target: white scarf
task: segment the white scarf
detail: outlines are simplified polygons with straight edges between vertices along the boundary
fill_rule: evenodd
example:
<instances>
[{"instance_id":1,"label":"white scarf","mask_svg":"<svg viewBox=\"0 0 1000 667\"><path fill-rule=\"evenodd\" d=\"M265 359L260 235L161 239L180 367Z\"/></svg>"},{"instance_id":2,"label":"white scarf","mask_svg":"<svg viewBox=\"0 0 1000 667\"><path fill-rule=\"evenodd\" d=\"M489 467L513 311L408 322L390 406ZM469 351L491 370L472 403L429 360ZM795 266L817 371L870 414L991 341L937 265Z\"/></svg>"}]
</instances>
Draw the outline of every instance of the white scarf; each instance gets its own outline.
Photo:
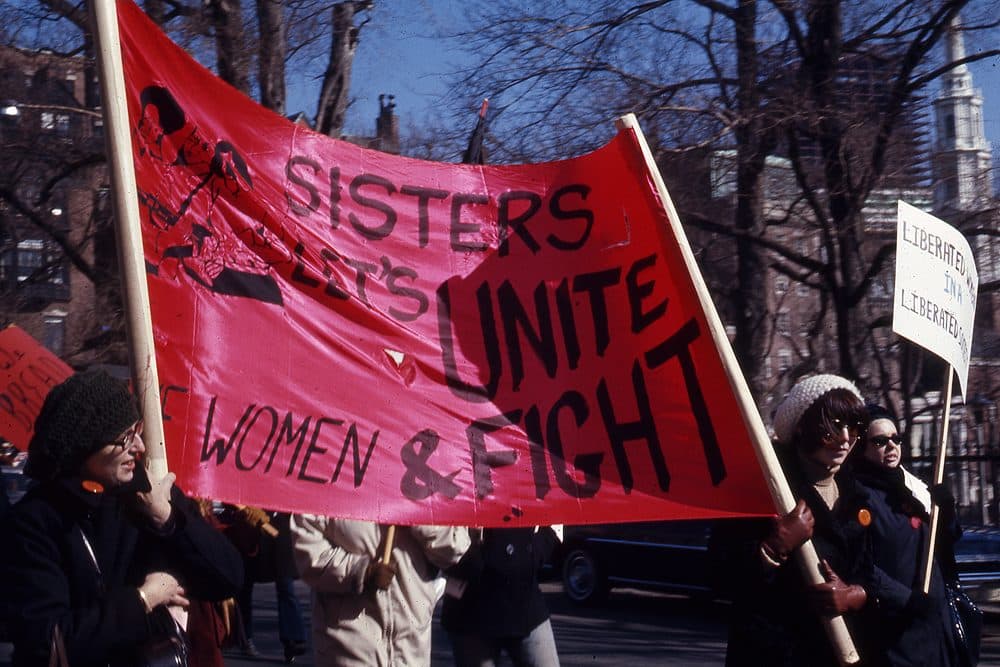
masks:
<instances>
[{"instance_id":1,"label":"white scarf","mask_svg":"<svg viewBox=\"0 0 1000 667\"><path fill-rule=\"evenodd\" d=\"M928 515L931 511L931 496L927 484L904 468L900 467L903 473L904 484L911 493L914 499L923 506Z\"/></svg>"}]
</instances>

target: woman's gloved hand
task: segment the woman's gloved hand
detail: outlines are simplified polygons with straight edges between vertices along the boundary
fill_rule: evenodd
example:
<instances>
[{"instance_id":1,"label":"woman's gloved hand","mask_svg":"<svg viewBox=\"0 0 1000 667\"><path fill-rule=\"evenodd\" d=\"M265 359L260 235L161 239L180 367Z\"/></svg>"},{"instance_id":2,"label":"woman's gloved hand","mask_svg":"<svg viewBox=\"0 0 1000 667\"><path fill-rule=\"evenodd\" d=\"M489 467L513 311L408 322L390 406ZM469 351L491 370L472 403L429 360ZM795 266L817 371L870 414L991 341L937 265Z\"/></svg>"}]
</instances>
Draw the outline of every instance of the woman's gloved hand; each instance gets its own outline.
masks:
<instances>
[{"instance_id":1,"label":"woman's gloved hand","mask_svg":"<svg viewBox=\"0 0 1000 667\"><path fill-rule=\"evenodd\" d=\"M942 483L930 486L930 494L933 501L939 508L939 517L942 525L947 526L951 524L956 518L956 500L948 484Z\"/></svg>"},{"instance_id":2,"label":"woman's gloved hand","mask_svg":"<svg viewBox=\"0 0 1000 667\"><path fill-rule=\"evenodd\" d=\"M843 581L824 559L820 563L820 571L827 580L825 583L813 585L810 589L809 594L815 609L821 614L829 616L834 616L862 609L867 601L867 594L862 586L849 584Z\"/></svg>"},{"instance_id":3,"label":"woman's gloved hand","mask_svg":"<svg viewBox=\"0 0 1000 667\"><path fill-rule=\"evenodd\" d=\"M270 518L264 510L256 507L239 505L236 513L238 518L245 523L250 526L257 528L270 522Z\"/></svg>"},{"instance_id":4,"label":"woman's gloved hand","mask_svg":"<svg viewBox=\"0 0 1000 667\"><path fill-rule=\"evenodd\" d=\"M771 532L761 545L769 556L779 561L785 561L793 551L800 547L804 542L812 537L814 525L814 516L804 500L800 499L792 511L780 517L774 517Z\"/></svg>"}]
</instances>

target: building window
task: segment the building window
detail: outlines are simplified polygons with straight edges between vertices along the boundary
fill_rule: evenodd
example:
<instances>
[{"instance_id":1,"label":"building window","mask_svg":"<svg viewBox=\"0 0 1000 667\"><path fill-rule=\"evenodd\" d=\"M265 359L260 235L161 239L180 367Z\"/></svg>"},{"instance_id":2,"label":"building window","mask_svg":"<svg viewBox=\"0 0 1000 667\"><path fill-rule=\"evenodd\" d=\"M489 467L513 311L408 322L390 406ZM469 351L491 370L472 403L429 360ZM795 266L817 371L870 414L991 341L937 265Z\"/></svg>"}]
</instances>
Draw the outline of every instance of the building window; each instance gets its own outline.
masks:
<instances>
[{"instance_id":1,"label":"building window","mask_svg":"<svg viewBox=\"0 0 1000 667\"><path fill-rule=\"evenodd\" d=\"M17 126L22 116L21 111L17 104L12 101L4 101L0 103L0 126L12 128Z\"/></svg>"},{"instance_id":2,"label":"building window","mask_svg":"<svg viewBox=\"0 0 1000 667\"><path fill-rule=\"evenodd\" d=\"M775 293L778 295L784 295L788 291L789 283L789 277L782 275L780 275L775 278Z\"/></svg>"},{"instance_id":3,"label":"building window","mask_svg":"<svg viewBox=\"0 0 1000 667\"><path fill-rule=\"evenodd\" d=\"M736 191L735 154L729 151L720 151L713 154L711 158L711 190L713 199L728 197Z\"/></svg>"},{"instance_id":4,"label":"building window","mask_svg":"<svg viewBox=\"0 0 1000 667\"><path fill-rule=\"evenodd\" d=\"M893 298L893 276L881 277L872 282L871 295L873 300L883 302L891 301Z\"/></svg>"},{"instance_id":5,"label":"building window","mask_svg":"<svg viewBox=\"0 0 1000 667\"><path fill-rule=\"evenodd\" d=\"M48 315L44 317L43 328L42 342L45 347L55 355L61 355L63 351L65 339L65 317L60 315Z\"/></svg>"},{"instance_id":6,"label":"building window","mask_svg":"<svg viewBox=\"0 0 1000 667\"><path fill-rule=\"evenodd\" d=\"M36 239L29 239L18 242L17 247L17 256L16 261L18 269L17 281L21 282L30 278L37 270L43 266L44 260L43 254L44 248L44 241Z\"/></svg>"},{"instance_id":7,"label":"building window","mask_svg":"<svg viewBox=\"0 0 1000 667\"><path fill-rule=\"evenodd\" d=\"M66 271L60 258L60 253L52 248L46 247L45 241L38 239L28 239L17 242L16 250L5 252L0 258L0 276L6 280L12 280L15 274L17 282L31 281L40 283L45 282L54 285L62 285L66 283Z\"/></svg>"},{"instance_id":8,"label":"building window","mask_svg":"<svg viewBox=\"0 0 1000 667\"><path fill-rule=\"evenodd\" d=\"M13 279L12 277L16 271L16 251L12 249L6 249L0 256L0 280L4 283Z\"/></svg>"},{"instance_id":9,"label":"building window","mask_svg":"<svg viewBox=\"0 0 1000 667\"><path fill-rule=\"evenodd\" d=\"M954 139L956 135L955 119L952 114L948 114L945 118L945 132L946 138L950 139Z\"/></svg>"},{"instance_id":10,"label":"building window","mask_svg":"<svg viewBox=\"0 0 1000 667\"><path fill-rule=\"evenodd\" d=\"M94 194L93 213L95 218L100 219L106 219L110 217L112 213L111 209L112 207L110 190L106 185L96 189Z\"/></svg>"},{"instance_id":11,"label":"building window","mask_svg":"<svg viewBox=\"0 0 1000 667\"><path fill-rule=\"evenodd\" d=\"M810 292L810 288L807 284L803 282L799 282L796 286L796 294L802 297L809 296Z\"/></svg>"},{"instance_id":12,"label":"building window","mask_svg":"<svg viewBox=\"0 0 1000 667\"><path fill-rule=\"evenodd\" d=\"M789 370L792 364L792 356L790 351L786 349L778 350L778 370L783 373Z\"/></svg>"},{"instance_id":13,"label":"building window","mask_svg":"<svg viewBox=\"0 0 1000 667\"><path fill-rule=\"evenodd\" d=\"M955 179L949 179L944 182L945 198L948 200L955 199L958 194L957 183Z\"/></svg>"},{"instance_id":14,"label":"building window","mask_svg":"<svg viewBox=\"0 0 1000 667\"><path fill-rule=\"evenodd\" d=\"M46 131L53 132L61 136L68 136L70 128L70 118L68 114L58 114L50 112L42 112L40 116L40 121L41 129Z\"/></svg>"},{"instance_id":15,"label":"building window","mask_svg":"<svg viewBox=\"0 0 1000 667\"><path fill-rule=\"evenodd\" d=\"M777 313L776 324L777 332L780 334L788 334L790 331L790 314L786 311Z\"/></svg>"}]
</instances>

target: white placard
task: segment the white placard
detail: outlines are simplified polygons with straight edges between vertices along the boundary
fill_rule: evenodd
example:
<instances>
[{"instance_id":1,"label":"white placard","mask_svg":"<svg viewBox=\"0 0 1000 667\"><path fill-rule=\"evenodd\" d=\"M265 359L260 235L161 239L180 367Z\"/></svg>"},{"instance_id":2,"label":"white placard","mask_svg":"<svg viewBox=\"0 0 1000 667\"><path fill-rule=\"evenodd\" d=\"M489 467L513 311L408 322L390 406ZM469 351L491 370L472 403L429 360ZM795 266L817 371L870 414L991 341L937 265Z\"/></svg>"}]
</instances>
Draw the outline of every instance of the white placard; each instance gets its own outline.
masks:
<instances>
[{"instance_id":1,"label":"white placard","mask_svg":"<svg viewBox=\"0 0 1000 667\"><path fill-rule=\"evenodd\" d=\"M898 201L897 241L893 318L893 331L939 356L951 365L958 376L961 392L964 398L970 358L974 320L979 280L975 260L969 243L959 231L947 223L902 201Z\"/></svg>"}]
</instances>

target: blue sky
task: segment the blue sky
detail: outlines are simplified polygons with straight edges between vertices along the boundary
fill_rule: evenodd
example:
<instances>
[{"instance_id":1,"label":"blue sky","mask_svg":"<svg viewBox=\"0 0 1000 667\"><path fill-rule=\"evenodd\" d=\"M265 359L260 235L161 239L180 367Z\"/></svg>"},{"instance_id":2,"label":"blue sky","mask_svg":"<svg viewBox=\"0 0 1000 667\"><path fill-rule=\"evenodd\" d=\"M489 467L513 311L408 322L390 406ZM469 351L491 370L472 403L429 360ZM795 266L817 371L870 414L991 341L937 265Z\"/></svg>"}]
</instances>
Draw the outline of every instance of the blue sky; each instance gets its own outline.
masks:
<instances>
[{"instance_id":1,"label":"blue sky","mask_svg":"<svg viewBox=\"0 0 1000 667\"><path fill-rule=\"evenodd\" d=\"M981 90L984 100L984 116L985 130L987 137L991 142L1000 144L1000 56L976 64L970 68L973 75L974 85ZM999 144L994 152L1000 150Z\"/></svg>"},{"instance_id":2,"label":"blue sky","mask_svg":"<svg viewBox=\"0 0 1000 667\"><path fill-rule=\"evenodd\" d=\"M415 0L411 2L377 2L368 13L370 20L361 30L361 38L353 65L351 87L352 106L348 110L345 130L351 134L371 134L379 108L378 95L384 93L395 95L398 115L404 128L434 114L441 97L447 92L447 76L460 68L463 54L443 47L439 35L460 19L460 4L452 1ZM304 82L299 86L290 85L287 112L305 111L309 116L314 116L318 82ZM420 15L421 21L413 20L414 15ZM469 103L478 110L478 103Z\"/></svg>"},{"instance_id":3,"label":"blue sky","mask_svg":"<svg viewBox=\"0 0 1000 667\"><path fill-rule=\"evenodd\" d=\"M378 94L385 93L395 94L398 114L404 128L435 116L441 97L447 93L447 76L461 67L465 55L454 47L444 48L437 34L447 31L447 27L461 22L461 3L451 0L415 0L407 3L377 3L371 13L371 20L362 30L360 44L355 58L351 88L353 104L349 110L346 124L348 133L368 134L374 130L374 120L378 112ZM984 96L984 117L987 139L992 143L999 143L995 152L1000 152L1000 57L977 63L971 67L975 85ZM311 116L315 111L316 83L290 89L289 112L302 110ZM470 129L473 115L481 100L469 99ZM939 88L934 83L928 93L932 98ZM415 13L421 15L421 21L412 20Z\"/></svg>"}]
</instances>

